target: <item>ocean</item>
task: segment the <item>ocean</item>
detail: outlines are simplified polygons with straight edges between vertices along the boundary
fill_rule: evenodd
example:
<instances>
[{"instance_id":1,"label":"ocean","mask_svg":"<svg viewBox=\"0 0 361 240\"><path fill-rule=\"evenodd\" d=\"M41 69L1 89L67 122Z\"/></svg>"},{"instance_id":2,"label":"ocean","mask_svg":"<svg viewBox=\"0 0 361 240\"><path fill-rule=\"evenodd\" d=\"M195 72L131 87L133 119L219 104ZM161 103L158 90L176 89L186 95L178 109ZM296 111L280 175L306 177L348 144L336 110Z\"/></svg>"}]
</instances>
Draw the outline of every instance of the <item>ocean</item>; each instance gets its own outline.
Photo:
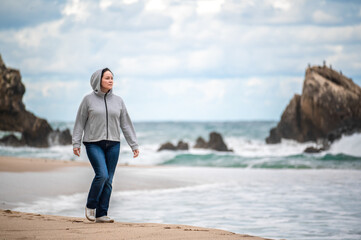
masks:
<instances>
[{"instance_id":1,"label":"ocean","mask_svg":"<svg viewBox=\"0 0 361 240\"><path fill-rule=\"evenodd\" d=\"M112 217L119 221L185 224L223 229L233 232L277 239L361 239L361 134L346 136L334 143L328 151L315 154L302 153L307 146L316 146L315 142L300 143L290 140L282 140L280 144L267 145L264 140L277 122L271 121L236 121L232 122L134 122L140 147L140 157L133 159L131 151L124 139L122 139L119 163L140 166L136 168L118 168L115 176L110 211ZM43 196L30 202L20 201L14 204L14 210L82 217L87 192L86 188L79 192L57 196ZM78 161L88 161L83 145L81 157L74 156L70 146L53 146L47 149L24 147L17 148L0 146L0 155L43 158ZM221 133L227 146L234 152L220 152L193 148L197 137L201 136L207 141L212 130ZM157 151L160 145L168 141L175 144L180 140L187 142L191 148L186 151ZM84 175L81 181L91 182L92 173L77 167L77 171L67 170L68 177L75 180ZM73 129L73 122L51 122L52 128ZM12 173L2 173L0 179L12 179ZM56 177L56 173L37 173L49 177ZM152 169L143 166L160 166ZM1 132L0 136L9 133Z\"/></svg>"}]
</instances>

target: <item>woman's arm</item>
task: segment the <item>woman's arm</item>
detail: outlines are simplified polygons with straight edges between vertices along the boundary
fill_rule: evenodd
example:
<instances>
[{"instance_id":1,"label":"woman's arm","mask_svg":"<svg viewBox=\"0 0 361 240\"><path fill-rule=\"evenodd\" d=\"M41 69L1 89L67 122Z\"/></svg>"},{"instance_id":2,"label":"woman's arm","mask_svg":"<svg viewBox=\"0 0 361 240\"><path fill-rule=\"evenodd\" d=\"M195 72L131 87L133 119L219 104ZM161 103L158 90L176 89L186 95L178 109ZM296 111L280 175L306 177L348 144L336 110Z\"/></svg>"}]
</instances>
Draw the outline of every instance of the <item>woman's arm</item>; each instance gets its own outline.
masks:
<instances>
[{"instance_id":1,"label":"woman's arm","mask_svg":"<svg viewBox=\"0 0 361 240\"><path fill-rule=\"evenodd\" d=\"M76 120L74 126L72 140L73 147L73 151L75 155L80 156L80 152L81 142L85 125L87 121L88 117L88 106L86 97L84 97L80 105L77 113Z\"/></svg>"},{"instance_id":2,"label":"woman's arm","mask_svg":"<svg viewBox=\"0 0 361 240\"><path fill-rule=\"evenodd\" d=\"M138 156L139 152L138 148L139 148L137 141L136 134L132 122L128 113L125 105L123 101L122 102L122 109L120 117L120 126L127 142L133 151L134 155L134 157ZM136 154L135 150L138 150Z\"/></svg>"}]
</instances>

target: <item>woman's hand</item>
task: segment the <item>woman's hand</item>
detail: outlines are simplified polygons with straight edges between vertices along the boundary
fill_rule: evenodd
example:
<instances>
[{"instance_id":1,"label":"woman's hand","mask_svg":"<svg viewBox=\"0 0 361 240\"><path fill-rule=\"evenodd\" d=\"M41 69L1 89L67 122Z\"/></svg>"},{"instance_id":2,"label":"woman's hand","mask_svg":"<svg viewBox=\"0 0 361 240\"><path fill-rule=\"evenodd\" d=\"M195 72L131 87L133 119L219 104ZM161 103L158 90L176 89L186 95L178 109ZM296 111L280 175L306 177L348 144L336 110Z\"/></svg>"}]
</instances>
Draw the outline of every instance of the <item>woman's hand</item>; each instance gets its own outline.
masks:
<instances>
[{"instance_id":1,"label":"woman's hand","mask_svg":"<svg viewBox=\"0 0 361 240\"><path fill-rule=\"evenodd\" d=\"M133 150L133 155L134 153L133 158L134 158L138 157L139 153L139 149L135 149L137 150Z\"/></svg>"},{"instance_id":2,"label":"woman's hand","mask_svg":"<svg viewBox=\"0 0 361 240\"><path fill-rule=\"evenodd\" d=\"M74 154L78 156L79 158L80 156L80 148L74 148L73 150Z\"/></svg>"}]
</instances>

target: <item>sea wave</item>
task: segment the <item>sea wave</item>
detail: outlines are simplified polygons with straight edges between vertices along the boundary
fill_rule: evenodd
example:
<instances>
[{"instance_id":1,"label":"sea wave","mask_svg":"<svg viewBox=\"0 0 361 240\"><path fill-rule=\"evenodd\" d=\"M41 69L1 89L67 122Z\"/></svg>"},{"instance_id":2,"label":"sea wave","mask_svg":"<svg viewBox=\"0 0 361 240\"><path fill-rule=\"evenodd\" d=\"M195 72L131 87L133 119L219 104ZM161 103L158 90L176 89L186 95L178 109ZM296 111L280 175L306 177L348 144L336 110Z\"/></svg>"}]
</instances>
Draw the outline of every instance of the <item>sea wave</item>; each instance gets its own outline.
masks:
<instances>
[{"instance_id":1,"label":"sea wave","mask_svg":"<svg viewBox=\"0 0 361 240\"><path fill-rule=\"evenodd\" d=\"M159 165L175 165L196 166L219 167L252 168L292 169L322 169L326 168L337 169L361 169L361 134L355 134L351 136L345 136L334 143L328 151L314 154L304 153L304 149L309 146L318 146L314 143L310 142L306 143L301 143L291 140L283 140L278 144L267 144L258 140L249 140L242 138L237 138L233 137L225 139L229 146L235 151L232 153L224 153L208 150L196 150L192 149L188 152L180 152L175 154L170 158Z\"/></svg>"},{"instance_id":2,"label":"sea wave","mask_svg":"<svg viewBox=\"0 0 361 240\"><path fill-rule=\"evenodd\" d=\"M140 123L136 125L141 155L134 160L131 150L128 146L126 140L122 138L121 151L118 162L122 164L141 165L174 165L243 168L268 168L285 169L292 168L296 169L339 168L361 169L361 134L356 134L349 136L344 136L332 144L329 150L315 154L308 154L303 152L308 146L319 147L315 142L300 143L293 140L282 139L280 144L266 144L264 140L274 122L231 122L219 123L157 122L155 123ZM48 148L18 147L0 146L0 155L19 157L28 157L78 161L88 161L84 145L80 157L76 157L73 153L71 144L66 146L52 146ZM199 135L206 139L210 131L216 131L221 133L227 146L234 152L219 152L207 149L194 149L195 140ZM162 143L170 141L175 145L179 139L189 143L190 149L185 151L157 151ZM69 122L54 122L53 128L71 128L73 123ZM0 136L9 133L0 131Z\"/></svg>"},{"instance_id":3,"label":"sea wave","mask_svg":"<svg viewBox=\"0 0 361 240\"><path fill-rule=\"evenodd\" d=\"M284 169L338 169L361 169L361 157L357 157L344 154L320 154L316 155L304 154L300 154L282 157L244 157L234 154L222 155L214 153L199 155L197 154L183 153L177 155L170 159L160 164L161 165L195 166L210 167L222 167L245 168L261 168Z\"/></svg>"}]
</instances>

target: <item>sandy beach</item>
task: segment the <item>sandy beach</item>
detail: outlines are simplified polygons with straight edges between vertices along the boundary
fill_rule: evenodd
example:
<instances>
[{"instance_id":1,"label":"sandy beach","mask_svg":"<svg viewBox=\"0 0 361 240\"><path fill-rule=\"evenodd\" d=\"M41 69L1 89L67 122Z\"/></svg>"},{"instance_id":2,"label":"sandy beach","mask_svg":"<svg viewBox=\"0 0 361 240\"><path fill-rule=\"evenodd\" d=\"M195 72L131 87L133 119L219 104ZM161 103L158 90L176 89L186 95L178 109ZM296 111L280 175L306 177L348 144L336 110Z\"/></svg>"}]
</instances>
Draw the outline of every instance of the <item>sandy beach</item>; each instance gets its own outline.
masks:
<instances>
[{"instance_id":1,"label":"sandy beach","mask_svg":"<svg viewBox=\"0 0 361 240\"><path fill-rule=\"evenodd\" d=\"M12 206L11 202L30 201L38 195L45 195L44 190L49 195L63 194L78 190L76 189L66 191L61 188L54 192L50 191L51 187L60 179L55 174L62 174L62 171L73 172L78 171L79 167L86 171L88 175L92 171L89 163L26 158L4 157L3 155L0 159L0 171L2 175L13 172L17 173L13 180L21 179L29 172L33 172L30 178L34 178L35 174L41 174L45 177L50 173L53 177L48 187L41 178L38 183L26 181L18 184L17 189L13 194L4 186L8 183L1 184L2 200L2 208L0 218L0 234L2 239L34 238L41 239L98 239L102 238L107 239L245 239L266 239L264 238L256 237L228 232L222 230L175 224L141 223L132 223L116 222L113 224L96 224L88 221L84 218L79 218L50 215L45 215L37 213L28 213L6 210L7 208ZM30 185L38 184L42 182L41 190L33 190L36 192L31 194L26 191ZM155 179L150 184L154 184L163 180L161 179ZM127 189L123 185L115 189ZM177 181L169 184L178 185ZM20 196L19 192L24 193L24 196ZM146 188L146 185L142 185L141 188Z\"/></svg>"},{"instance_id":2,"label":"sandy beach","mask_svg":"<svg viewBox=\"0 0 361 240\"><path fill-rule=\"evenodd\" d=\"M86 166L90 167L90 164L86 162L64 161L46 159L32 158L24 158L5 156L0 156L0 172L41 172L55 170L60 168L69 167L82 166Z\"/></svg>"},{"instance_id":3,"label":"sandy beach","mask_svg":"<svg viewBox=\"0 0 361 240\"><path fill-rule=\"evenodd\" d=\"M0 221L0 229L1 239L57 239L148 239L201 239L224 239L253 240L264 240L264 238L255 237L247 235L237 234L221 230L182 225L144 223L124 223L116 222L112 224L96 224L88 221L83 218L77 218L46 215L31 213L24 213L7 210L1 210Z\"/></svg>"}]
</instances>

